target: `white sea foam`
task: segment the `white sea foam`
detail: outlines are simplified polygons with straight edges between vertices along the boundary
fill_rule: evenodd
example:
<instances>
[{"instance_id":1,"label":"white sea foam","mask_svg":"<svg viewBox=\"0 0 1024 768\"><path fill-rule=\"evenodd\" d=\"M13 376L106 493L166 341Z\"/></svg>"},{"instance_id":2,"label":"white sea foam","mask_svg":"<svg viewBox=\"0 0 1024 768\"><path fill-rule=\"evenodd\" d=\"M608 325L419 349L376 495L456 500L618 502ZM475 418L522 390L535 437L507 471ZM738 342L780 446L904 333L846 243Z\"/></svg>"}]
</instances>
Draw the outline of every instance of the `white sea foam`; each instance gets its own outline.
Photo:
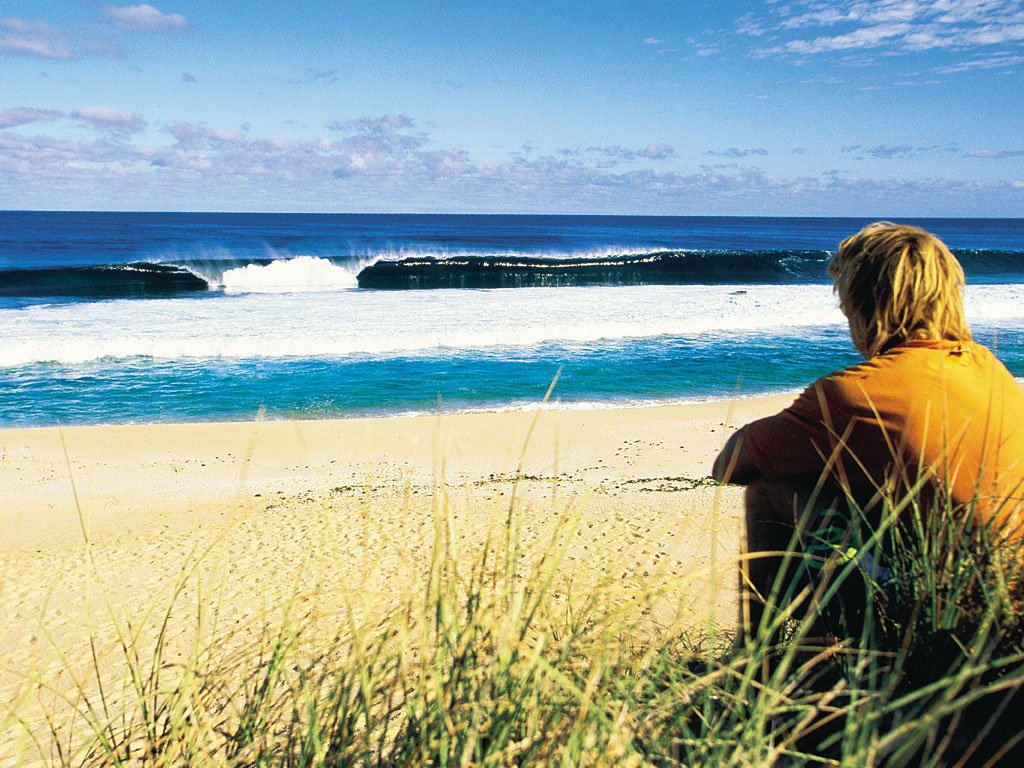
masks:
<instances>
[{"instance_id":1,"label":"white sea foam","mask_svg":"<svg viewBox=\"0 0 1024 768\"><path fill-rule=\"evenodd\" d=\"M291 258L275 260L265 264L250 264L224 271L219 280L219 284L227 292L293 292L330 291L357 287L357 275L363 264L357 263L343 266L334 263L327 259L308 256L299 256Z\"/></svg>"},{"instance_id":2,"label":"white sea foam","mask_svg":"<svg viewBox=\"0 0 1024 768\"><path fill-rule=\"evenodd\" d=\"M779 388L753 393L731 393L719 395L661 398L625 398L605 400L562 401L556 398L545 402L533 401L509 405L460 408L445 412L462 413L542 412L559 411L581 411L650 408L685 405L694 405L720 402L725 403L769 396L791 395L795 398L803 388L779 387ZM422 410L404 412L400 415L428 415L437 413L436 409L430 411Z\"/></svg>"},{"instance_id":3,"label":"white sea foam","mask_svg":"<svg viewBox=\"0 0 1024 768\"><path fill-rule=\"evenodd\" d=\"M656 253L688 250L655 246L633 246L629 247L602 247L568 251L559 250L505 251L478 249L429 249L417 248L383 249L370 254L356 255L352 253L331 259L320 256L296 255L268 248L266 252L267 261L260 263L246 262L225 249L204 250L200 258L179 254L162 254L160 261L180 265L207 281L211 288L222 289L228 293L268 293L333 291L358 287L357 276L361 270L377 261L391 261L407 259L464 259L469 256L501 262L513 262L519 259L551 259L560 263L570 262L580 266L599 265L612 258L646 256L650 262Z\"/></svg>"},{"instance_id":4,"label":"white sea foam","mask_svg":"<svg viewBox=\"0 0 1024 768\"><path fill-rule=\"evenodd\" d=\"M220 288L229 293L269 293L334 291L358 287L357 276L362 269L377 261L428 258L442 260L464 258L468 255L491 259L512 260L519 258L549 258L586 264L591 261L599 263L611 257L646 255L663 249L651 247L605 248L569 252L557 251L518 252L479 250L464 251L445 249L385 249L375 253L361 256L349 255L342 264L322 256L294 255L272 250L268 251L269 263L239 263L227 252L220 252L216 258L196 259L170 259L175 263L181 263L208 282L212 288Z\"/></svg>"},{"instance_id":5,"label":"white sea foam","mask_svg":"<svg viewBox=\"0 0 1024 768\"><path fill-rule=\"evenodd\" d=\"M1005 284L1003 285L976 285L968 286L965 298L965 311L968 321L991 321L1024 319L1024 284Z\"/></svg>"},{"instance_id":6,"label":"white sea foam","mask_svg":"<svg viewBox=\"0 0 1024 768\"><path fill-rule=\"evenodd\" d=\"M18 310L0 310L0 367L49 361L70 364L106 358L119 359L141 356L168 359L194 358L309 357L362 355L381 356L558 343L577 344L668 336L708 336L719 334L801 332L794 329L845 324L829 286L820 285L672 286L400 291L344 291L312 293L251 293L196 299L129 300L35 306ZM1024 285L971 286L967 303L969 321L1024 321Z\"/></svg>"}]
</instances>

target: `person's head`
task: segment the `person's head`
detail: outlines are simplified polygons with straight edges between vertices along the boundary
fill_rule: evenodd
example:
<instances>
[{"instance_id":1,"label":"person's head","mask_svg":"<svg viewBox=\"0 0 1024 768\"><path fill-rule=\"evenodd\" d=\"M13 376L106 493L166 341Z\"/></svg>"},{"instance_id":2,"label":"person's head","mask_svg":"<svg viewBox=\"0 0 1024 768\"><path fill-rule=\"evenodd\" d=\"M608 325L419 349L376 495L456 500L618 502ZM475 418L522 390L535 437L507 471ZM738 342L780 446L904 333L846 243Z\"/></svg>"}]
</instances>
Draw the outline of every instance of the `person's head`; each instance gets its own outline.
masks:
<instances>
[{"instance_id":1,"label":"person's head","mask_svg":"<svg viewBox=\"0 0 1024 768\"><path fill-rule=\"evenodd\" d=\"M917 339L971 340L971 335L964 318L963 307L964 274L960 264L941 240L920 228L877 221L842 241L828 268L843 312L847 316L854 345L866 356L870 357L905 341Z\"/></svg>"}]
</instances>

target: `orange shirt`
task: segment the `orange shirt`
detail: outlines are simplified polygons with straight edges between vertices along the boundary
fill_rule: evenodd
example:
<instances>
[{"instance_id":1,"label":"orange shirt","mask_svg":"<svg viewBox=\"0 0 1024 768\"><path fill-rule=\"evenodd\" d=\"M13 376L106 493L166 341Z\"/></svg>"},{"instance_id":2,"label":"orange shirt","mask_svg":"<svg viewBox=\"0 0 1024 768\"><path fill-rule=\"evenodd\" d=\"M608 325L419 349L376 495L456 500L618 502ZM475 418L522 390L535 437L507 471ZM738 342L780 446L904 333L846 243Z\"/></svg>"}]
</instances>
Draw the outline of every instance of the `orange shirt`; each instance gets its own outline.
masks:
<instances>
[{"instance_id":1,"label":"orange shirt","mask_svg":"<svg viewBox=\"0 0 1024 768\"><path fill-rule=\"evenodd\" d=\"M982 519L997 515L996 525L1019 525L1016 515L1024 516L1024 392L1005 367L985 346L971 342L927 340L906 342L860 364L828 375L810 385L787 410L745 426L742 435L747 451L760 473L768 479L805 478L814 483L826 470L834 481L847 483L856 499L865 504L878 487L887 486L897 496L924 473L940 486L949 487L954 503L963 504L977 496Z\"/></svg>"}]
</instances>

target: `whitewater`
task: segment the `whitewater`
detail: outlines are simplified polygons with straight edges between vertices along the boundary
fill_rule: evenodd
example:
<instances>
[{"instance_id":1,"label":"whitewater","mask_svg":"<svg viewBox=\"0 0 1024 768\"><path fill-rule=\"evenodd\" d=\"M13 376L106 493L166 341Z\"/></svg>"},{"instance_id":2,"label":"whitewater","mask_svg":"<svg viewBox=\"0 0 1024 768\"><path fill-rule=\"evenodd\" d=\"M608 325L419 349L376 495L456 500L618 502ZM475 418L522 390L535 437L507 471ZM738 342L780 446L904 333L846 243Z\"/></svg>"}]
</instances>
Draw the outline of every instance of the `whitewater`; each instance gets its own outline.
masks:
<instances>
[{"instance_id":1,"label":"whitewater","mask_svg":"<svg viewBox=\"0 0 1024 768\"><path fill-rule=\"evenodd\" d=\"M318 283L283 278L287 264L228 271L225 288L237 293L218 300L158 299L39 305L19 311L0 312L0 366L15 367L35 363L74 364L131 358L266 358L418 354L447 350L528 347L546 343L580 344L677 336L721 337L738 332L770 332L790 329L845 325L830 287L822 285L751 285L548 288L385 292L345 289L337 268L325 269ZM1024 319L1024 284L971 286L965 301L969 321L980 325ZM310 278L312 271L303 268L296 273ZM275 277L260 280L260 271Z\"/></svg>"},{"instance_id":2,"label":"whitewater","mask_svg":"<svg viewBox=\"0 0 1024 768\"><path fill-rule=\"evenodd\" d=\"M824 270L837 242L867 220L614 217L44 213L0 213L0 426L240 419L264 413L267 418L315 418L433 411L535 407L557 373L557 407L593 408L792 391L824 373L859 361ZM1015 376L1024 376L1024 220L948 220L919 221L953 246L967 273L966 311L977 339L993 348Z\"/></svg>"}]
</instances>

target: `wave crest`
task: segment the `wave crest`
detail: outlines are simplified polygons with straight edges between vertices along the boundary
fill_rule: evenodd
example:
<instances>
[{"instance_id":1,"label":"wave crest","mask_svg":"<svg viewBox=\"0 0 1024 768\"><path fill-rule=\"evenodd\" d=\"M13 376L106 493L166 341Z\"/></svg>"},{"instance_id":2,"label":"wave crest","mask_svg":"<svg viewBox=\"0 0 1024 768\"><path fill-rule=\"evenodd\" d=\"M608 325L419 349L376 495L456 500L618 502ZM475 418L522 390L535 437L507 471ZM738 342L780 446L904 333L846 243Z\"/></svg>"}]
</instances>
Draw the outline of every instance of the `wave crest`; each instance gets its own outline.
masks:
<instances>
[{"instance_id":1,"label":"wave crest","mask_svg":"<svg viewBox=\"0 0 1024 768\"><path fill-rule=\"evenodd\" d=\"M337 264L325 258L306 256L298 256L293 258L271 261L267 263L252 263L226 270L219 278L219 285L229 292L297 292L348 289L358 287L355 271L349 266Z\"/></svg>"}]
</instances>

